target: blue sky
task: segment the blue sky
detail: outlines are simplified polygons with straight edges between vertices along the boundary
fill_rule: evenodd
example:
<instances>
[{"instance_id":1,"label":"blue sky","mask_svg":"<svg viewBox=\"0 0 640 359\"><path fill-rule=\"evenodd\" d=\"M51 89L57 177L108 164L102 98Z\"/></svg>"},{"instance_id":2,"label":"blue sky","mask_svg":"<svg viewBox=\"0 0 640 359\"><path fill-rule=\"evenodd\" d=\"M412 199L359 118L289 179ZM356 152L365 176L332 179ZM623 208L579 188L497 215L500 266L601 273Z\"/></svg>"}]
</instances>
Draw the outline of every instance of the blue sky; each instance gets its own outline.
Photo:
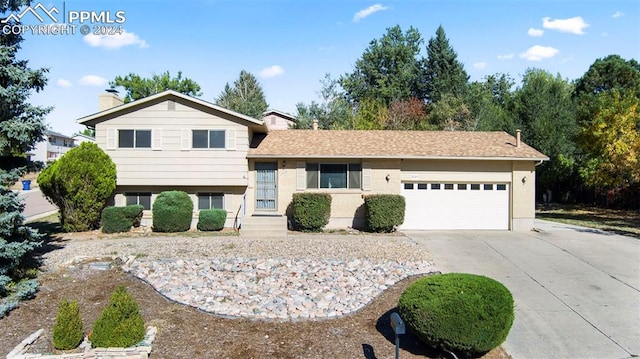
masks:
<instances>
[{"instance_id":1,"label":"blue sky","mask_svg":"<svg viewBox=\"0 0 640 359\"><path fill-rule=\"evenodd\" d=\"M597 58L619 53L623 58L640 60L640 1L572 1L508 1L504 0L474 1L346 1L331 0L217 1L213 0L169 1L116 0L102 1L41 1L45 10L57 9L60 13L54 16L61 24L74 11L106 15L115 21L119 10L121 24L77 22L76 34L50 35L25 33L25 41L18 57L30 60L30 67L49 67L49 85L41 93L31 96L32 103L56 107L46 119L52 130L70 135L82 129L74 120L97 111L97 97L114 77L132 72L146 77L166 71L176 74L179 70L202 86L203 99L213 102L227 82L234 82L243 68L256 75L264 90L270 108L295 113L295 103L317 100L321 80L326 72L336 77L350 71L371 40L381 37L389 27L400 25L404 31L412 26L419 30L425 41L422 52L439 25L443 26L452 45L472 80L479 80L490 73L509 73L517 82L528 67L541 68L569 79L579 78ZM79 30L84 23L94 30L94 25L122 26L125 35L105 36L80 35ZM41 24L33 14L27 13L22 19L22 24Z\"/></svg>"}]
</instances>

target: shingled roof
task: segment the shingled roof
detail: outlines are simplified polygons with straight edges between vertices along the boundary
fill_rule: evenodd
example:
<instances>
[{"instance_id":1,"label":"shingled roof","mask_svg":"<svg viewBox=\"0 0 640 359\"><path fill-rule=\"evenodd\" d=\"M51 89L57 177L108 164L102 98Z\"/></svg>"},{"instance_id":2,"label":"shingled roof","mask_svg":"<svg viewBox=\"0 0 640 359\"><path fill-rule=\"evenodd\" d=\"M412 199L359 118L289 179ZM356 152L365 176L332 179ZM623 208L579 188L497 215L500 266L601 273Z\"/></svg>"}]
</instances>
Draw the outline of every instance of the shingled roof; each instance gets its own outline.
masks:
<instances>
[{"instance_id":1,"label":"shingled roof","mask_svg":"<svg viewBox=\"0 0 640 359\"><path fill-rule=\"evenodd\" d=\"M288 130L286 131L273 131L254 140L248 154L248 158L404 158L449 159L548 160L548 157L531 147L523 143L516 147L516 138L504 132L464 132L432 131L368 131L346 130Z\"/></svg>"}]
</instances>

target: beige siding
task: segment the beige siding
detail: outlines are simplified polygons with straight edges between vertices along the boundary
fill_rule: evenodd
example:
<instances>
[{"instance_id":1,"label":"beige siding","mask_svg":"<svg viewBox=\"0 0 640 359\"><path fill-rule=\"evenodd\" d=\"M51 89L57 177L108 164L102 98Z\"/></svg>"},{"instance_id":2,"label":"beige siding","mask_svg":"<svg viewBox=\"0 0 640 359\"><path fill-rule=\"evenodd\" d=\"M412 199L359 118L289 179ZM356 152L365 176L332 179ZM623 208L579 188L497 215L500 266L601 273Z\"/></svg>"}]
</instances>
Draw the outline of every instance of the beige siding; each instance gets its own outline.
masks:
<instances>
[{"instance_id":1,"label":"beige siding","mask_svg":"<svg viewBox=\"0 0 640 359\"><path fill-rule=\"evenodd\" d=\"M512 229L518 231L527 231L533 229L533 221L535 217L535 166L534 162L526 161L528 162L521 161L517 162L513 162L512 183Z\"/></svg>"},{"instance_id":2,"label":"beige siding","mask_svg":"<svg viewBox=\"0 0 640 359\"><path fill-rule=\"evenodd\" d=\"M363 163L363 168L365 163L371 163L371 185L370 190L354 189L297 189L297 163L306 161L298 159L278 160L278 188L277 213L284 215L294 193L311 192L319 192L328 193L332 195L331 218L327 228L342 228L360 226L363 221L363 211L361 207L364 203L363 196L376 193L399 193L400 187L400 160L375 160L371 161L315 159L309 160L310 162L331 163ZM247 215L255 213L255 200L254 193L255 181L254 160L251 160L249 182L247 193ZM389 174L389 182L385 179Z\"/></svg>"},{"instance_id":3,"label":"beige siding","mask_svg":"<svg viewBox=\"0 0 640 359\"><path fill-rule=\"evenodd\" d=\"M438 182L442 181L465 182L475 181L498 182L503 182L507 183L511 182L511 161L479 161L457 160L403 160L401 165L402 171L402 181L427 181Z\"/></svg>"},{"instance_id":4,"label":"beige siding","mask_svg":"<svg viewBox=\"0 0 640 359\"><path fill-rule=\"evenodd\" d=\"M118 173L117 178L118 185L176 186L230 186L247 184L248 169L246 157L249 144L249 133L245 125L175 102L174 106L175 110L170 110L169 101L165 101L120 116L100 123L96 125L96 142L101 148L105 149L116 165ZM234 135L235 143L230 143L230 149L196 149L182 150L183 129L187 135L190 143L191 129L228 130L227 135ZM111 130L117 136L118 129L129 129L152 130L153 148L122 149L118 148L109 149L107 145L107 133Z\"/></svg>"}]
</instances>

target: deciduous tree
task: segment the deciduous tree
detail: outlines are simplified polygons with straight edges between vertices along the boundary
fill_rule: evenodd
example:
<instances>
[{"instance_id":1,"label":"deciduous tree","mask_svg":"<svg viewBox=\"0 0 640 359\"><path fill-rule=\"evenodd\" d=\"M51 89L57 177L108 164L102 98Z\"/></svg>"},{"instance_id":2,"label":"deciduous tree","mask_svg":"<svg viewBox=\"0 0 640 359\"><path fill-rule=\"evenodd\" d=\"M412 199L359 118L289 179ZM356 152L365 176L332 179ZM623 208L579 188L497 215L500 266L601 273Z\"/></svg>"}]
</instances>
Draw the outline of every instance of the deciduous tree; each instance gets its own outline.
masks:
<instances>
[{"instance_id":1,"label":"deciduous tree","mask_svg":"<svg viewBox=\"0 0 640 359\"><path fill-rule=\"evenodd\" d=\"M302 129L307 129L312 127L312 120L318 120L319 129L348 129L351 125L351 119L353 115L353 106L346 98L345 94L340 87L338 80L331 78L331 74L326 74L323 80L321 80L322 87L319 92L320 102L313 101L309 104L299 103L296 105L297 113L297 128Z\"/></svg>"},{"instance_id":2,"label":"deciduous tree","mask_svg":"<svg viewBox=\"0 0 640 359\"><path fill-rule=\"evenodd\" d=\"M118 76L109 84L113 88L120 86L124 88L126 92L124 102L126 103L158 93L168 90L173 90L191 96L202 96L200 85L191 79L182 77L182 73L180 70L176 77L171 77L169 71L159 74L153 74L151 78L144 78L136 74L132 73L125 76Z\"/></svg>"},{"instance_id":3,"label":"deciduous tree","mask_svg":"<svg viewBox=\"0 0 640 359\"><path fill-rule=\"evenodd\" d=\"M242 69L238 78L231 87L228 82L221 94L216 98L215 103L220 106L254 118L261 118L263 113L267 110L268 105L262 88L255 76Z\"/></svg>"}]
</instances>

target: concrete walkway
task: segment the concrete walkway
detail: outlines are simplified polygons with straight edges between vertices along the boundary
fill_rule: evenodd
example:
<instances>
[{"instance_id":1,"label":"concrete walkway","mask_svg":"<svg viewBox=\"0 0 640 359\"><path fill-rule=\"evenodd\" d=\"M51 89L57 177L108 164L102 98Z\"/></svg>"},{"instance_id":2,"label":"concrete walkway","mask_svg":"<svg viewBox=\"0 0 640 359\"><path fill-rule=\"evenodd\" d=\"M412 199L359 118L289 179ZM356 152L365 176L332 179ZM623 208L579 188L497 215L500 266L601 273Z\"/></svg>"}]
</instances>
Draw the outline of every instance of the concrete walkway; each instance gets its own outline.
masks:
<instances>
[{"instance_id":1,"label":"concrete walkway","mask_svg":"<svg viewBox=\"0 0 640 359\"><path fill-rule=\"evenodd\" d=\"M57 213L58 209L56 206L47 201L40 190L37 188L25 191L23 190L18 191L19 197L23 199L25 206L23 213L26 221L32 221Z\"/></svg>"},{"instance_id":2,"label":"concrete walkway","mask_svg":"<svg viewBox=\"0 0 640 359\"><path fill-rule=\"evenodd\" d=\"M516 319L503 348L516 359L527 358L628 358L640 355L640 240L582 227L570 226L544 221L535 221L539 232L476 231L418 232L406 232L408 237L427 248L431 254L436 268L444 272L465 272L485 275L500 281L512 291L516 307Z\"/></svg>"}]
</instances>

